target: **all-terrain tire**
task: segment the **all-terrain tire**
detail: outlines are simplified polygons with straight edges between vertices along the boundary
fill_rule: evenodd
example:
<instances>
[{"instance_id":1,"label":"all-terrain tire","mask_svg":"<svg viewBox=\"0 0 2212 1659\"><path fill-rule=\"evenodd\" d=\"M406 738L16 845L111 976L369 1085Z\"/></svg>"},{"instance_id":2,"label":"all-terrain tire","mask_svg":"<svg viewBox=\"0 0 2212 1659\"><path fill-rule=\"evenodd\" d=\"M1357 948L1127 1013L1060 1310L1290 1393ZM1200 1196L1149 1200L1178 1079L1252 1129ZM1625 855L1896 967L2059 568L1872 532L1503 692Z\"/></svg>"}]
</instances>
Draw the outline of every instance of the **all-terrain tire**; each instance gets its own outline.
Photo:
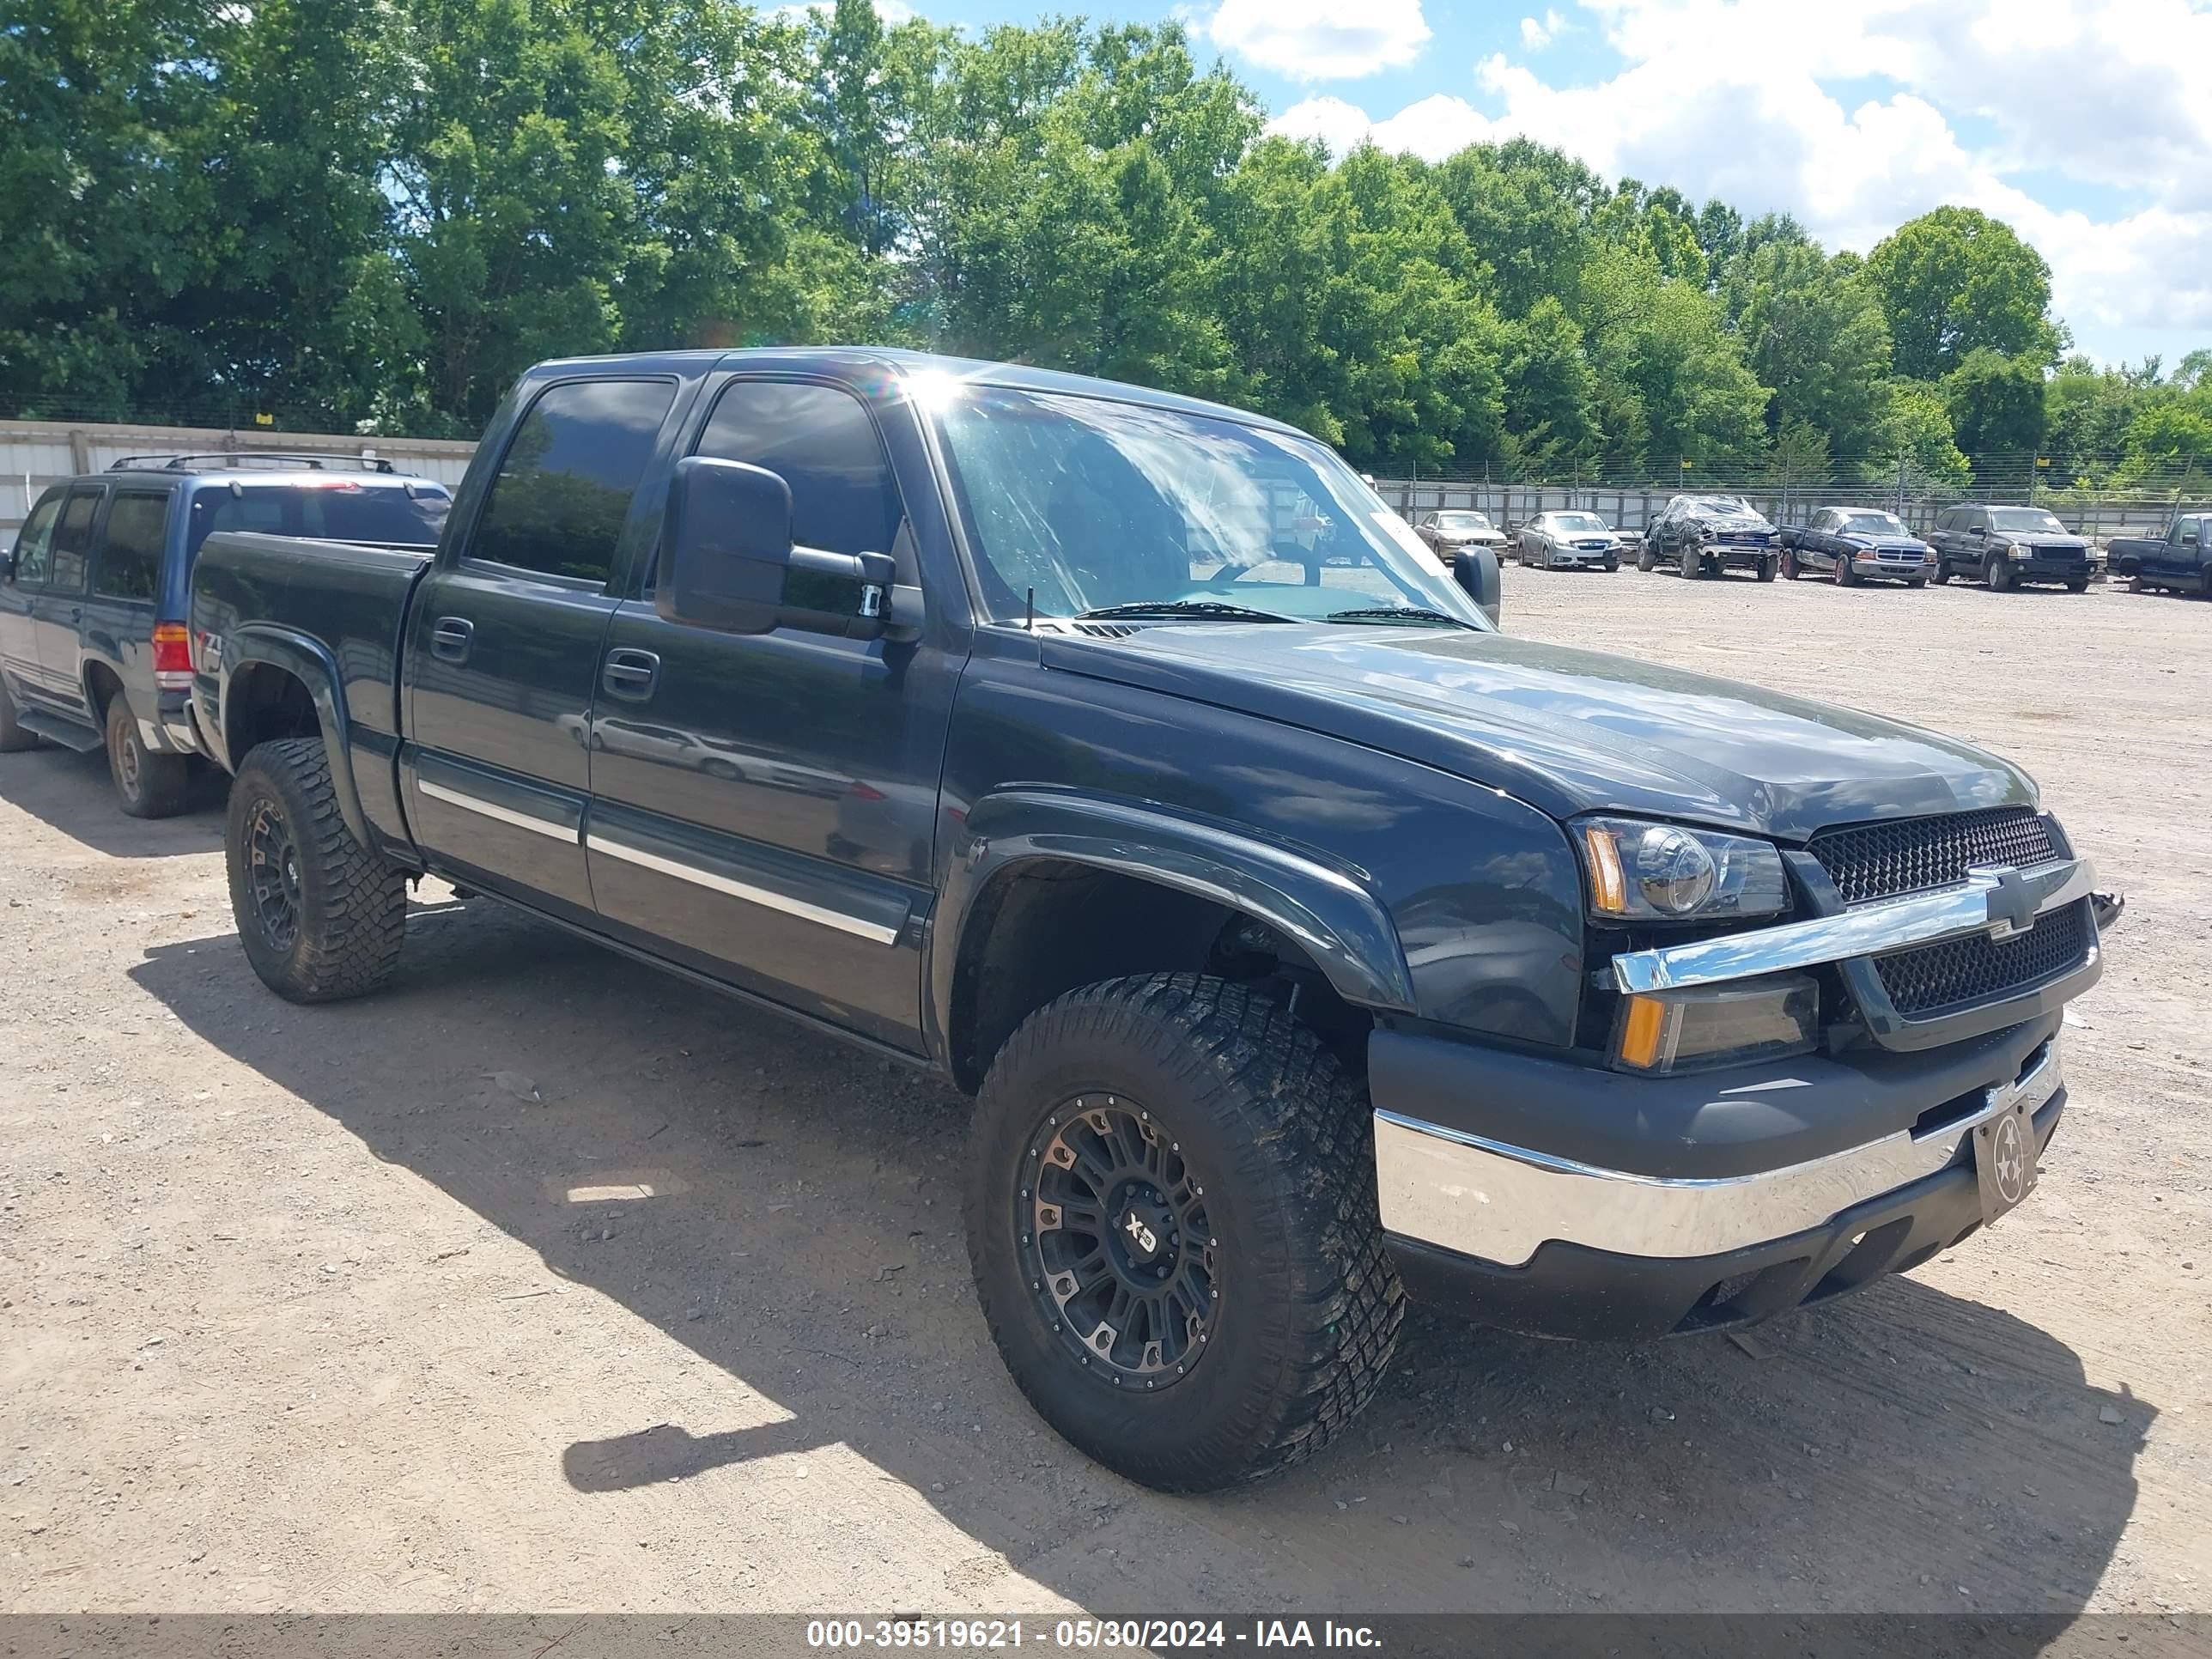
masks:
<instances>
[{"instance_id":1,"label":"all-terrain tire","mask_svg":"<svg viewBox=\"0 0 2212 1659\"><path fill-rule=\"evenodd\" d=\"M154 753L146 748L125 697L118 691L109 700L105 725L105 745L112 787L118 806L126 815L144 819L166 818L183 811L189 803L192 778L191 762L187 756Z\"/></svg>"},{"instance_id":2,"label":"all-terrain tire","mask_svg":"<svg viewBox=\"0 0 2212 1659\"><path fill-rule=\"evenodd\" d=\"M406 902L405 872L362 846L343 822L322 739L296 737L263 744L248 753L232 786L226 832L227 864L234 917L249 963L268 988L293 1002L314 1003L362 996L381 988L395 965L403 942ZM270 905L256 896L256 872L282 885L293 915L289 931L276 923ZM275 832L294 857L269 859L264 830Z\"/></svg>"},{"instance_id":3,"label":"all-terrain tire","mask_svg":"<svg viewBox=\"0 0 2212 1659\"><path fill-rule=\"evenodd\" d=\"M20 724L15 703L3 679L0 679L0 753L21 752L44 746L45 739Z\"/></svg>"},{"instance_id":4,"label":"all-terrain tire","mask_svg":"<svg viewBox=\"0 0 2212 1659\"><path fill-rule=\"evenodd\" d=\"M1049 1425L1085 1454L1129 1479L1163 1491L1204 1492L1267 1476L1318 1451L1358 1415L1385 1374L1403 1316L1403 1291L1384 1249L1377 1210L1370 1107L1316 1036L1272 996L1212 977L1181 973L1119 979L1072 991L1028 1018L994 1060L976 1102L966 1197L968 1243L986 1322L1018 1386ZM1146 1138L1171 1144L1182 1178L1204 1195L1204 1250L1213 1311L1206 1336L1191 1338L1186 1370L1146 1377L1090 1361L1073 1304L1058 1304L1040 1267L1046 1229L1028 1232L1054 1151L1038 1143L1109 1105L1144 1113ZM1104 1226L1121 1232L1112 1194L1098 1194Z\"/></svg>"}]
</instances>

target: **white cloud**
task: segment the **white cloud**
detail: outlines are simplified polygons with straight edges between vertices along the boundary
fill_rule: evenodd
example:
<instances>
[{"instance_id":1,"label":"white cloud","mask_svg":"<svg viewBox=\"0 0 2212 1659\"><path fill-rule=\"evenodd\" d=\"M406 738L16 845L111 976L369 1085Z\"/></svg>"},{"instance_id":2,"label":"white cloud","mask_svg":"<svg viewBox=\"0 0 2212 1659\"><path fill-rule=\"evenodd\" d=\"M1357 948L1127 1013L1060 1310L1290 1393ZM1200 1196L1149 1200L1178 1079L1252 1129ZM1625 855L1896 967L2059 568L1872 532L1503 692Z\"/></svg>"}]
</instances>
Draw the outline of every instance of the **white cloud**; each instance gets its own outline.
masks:
<instances>
[{"instance_id":1,"label":"white cloud","mask_svg":"<svg viewBox=\"0 0 2212 1659\"><path fill-rule=\"evenodd\" d=\"M1267 69L1299 81L1356 78L1412 63L1431 36L1419 0L1222 0L1216 11L1198 22L1198 30L1215 43Z\"/></svg>"},{"instance_id":2,"label":"white cloud","mask_svg":"<svg viewBox=\"0 0 2212 1659\"><path fill-rule=\"evenodd\" d=\"M2053 265L2055 307L2091 345L2099 330L2212 330L2212 106L2183 68L2212 62L2212 11L2181 0L1581 0L1625 62L1609 80L1577 86L1552 85L1526 64L1499 54L1476 65L1474 89L1491 113L1461 98L1434 95L1378 122L1354 106L1331 99L1324 124L1310 101L1289 112L1340 149L1369 132L1381 143L1432 157L1476 139L1527 136L1578 155L1603 173L1672 185L1696 199L1718 196L1747 212L1790 211L1829 244L1863 250L1904 220L1947 202L1980 208L2010 222ZM2096 215L2049 204L2054 174L2110 205ZM1882 92L1847 106L1830 87L1870 79ZM1547 18L1522 31L1531 49L1556 33ZM1990 139L1963 139L1958 123Z\"/></svg>"},{"instance_id":3,"label":"white cloud","mask_svg":"<svg viewBox=\"0 0 2212 1659\"><path fill-rule=\"evenodd\" d=\"M1570 26L1558 10L1547 9L1540 21L1535 17L1525 16L1520 21L1519 30L1524 46L1532 51L1542 50Z\"/></svg>"}]
</instances>

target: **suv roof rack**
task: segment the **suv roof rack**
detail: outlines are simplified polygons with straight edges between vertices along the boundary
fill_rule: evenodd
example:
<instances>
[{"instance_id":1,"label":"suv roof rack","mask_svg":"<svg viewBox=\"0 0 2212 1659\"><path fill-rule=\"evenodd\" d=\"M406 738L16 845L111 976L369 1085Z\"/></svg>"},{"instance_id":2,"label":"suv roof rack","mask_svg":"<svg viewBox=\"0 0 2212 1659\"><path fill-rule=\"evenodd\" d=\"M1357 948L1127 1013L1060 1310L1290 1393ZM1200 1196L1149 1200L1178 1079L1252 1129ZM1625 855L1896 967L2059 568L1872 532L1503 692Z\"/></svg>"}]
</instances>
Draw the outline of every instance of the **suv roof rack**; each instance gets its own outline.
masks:
<instances>
[{"instance_id":1,"label":"suv roof rack","mask_svg":"<svg viewBox=\"0 0 2212 1659\"><path fill-rule=\"evenodd\" d=\"M375 456L252 450L178 453L156 453L125 456L111 464L110 471L133 470L191 471L196 470L251 470L264 465L271 469L289 466L320 471L336 463L383 474L395 474L397 468L390 459Z\"/></svg>"}]
</instances>

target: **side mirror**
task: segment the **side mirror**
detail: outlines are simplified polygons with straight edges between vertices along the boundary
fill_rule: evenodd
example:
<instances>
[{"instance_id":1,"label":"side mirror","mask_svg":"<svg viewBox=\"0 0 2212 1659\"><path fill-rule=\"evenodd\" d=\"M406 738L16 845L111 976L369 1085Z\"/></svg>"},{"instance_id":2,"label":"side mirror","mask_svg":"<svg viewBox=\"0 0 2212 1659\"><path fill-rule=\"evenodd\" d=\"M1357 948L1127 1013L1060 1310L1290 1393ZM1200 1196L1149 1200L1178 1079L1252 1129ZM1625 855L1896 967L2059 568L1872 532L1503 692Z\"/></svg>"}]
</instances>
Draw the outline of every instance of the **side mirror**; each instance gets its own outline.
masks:
<instances>
[{"instance_id":1,"label":"side mirror","mask_svg":"<svg viewBox=\"0 0 2212 1659\"><path fill-rule=\"evenodd\" d=\"M691 456L678 462L669 488L654 608L665 620L729 632L755 634L785 627L863 640L880 637L888 627L887 605L896 568L889 553L845 555L793 545L790 488L780 474L735 461Z\"/></svg>"},{"instance_id":2,"label":"side mirror","mask_svg":"<svg viewBox=\"0 0 2212 1659\"><path fill-rule=\"evenodd\" d=\"M1471 546L1461 549L1453 559L1452 574L1456 582L1473 599L1493 623L1498 623L1502 597L1500 564L1495 551L1486 547Z\"/></svg>"},{"instance_id":3,"label":"side mirror","mask_svg":"<svg viewBox=\"0 0 2212 1659\"><path fill-rule=\"evenodd\" d=\"M1986 537L1989 532L1987 526L1977 526L1972 528L1971 533L1977 537Z\"/></svg>"}]
</instances>

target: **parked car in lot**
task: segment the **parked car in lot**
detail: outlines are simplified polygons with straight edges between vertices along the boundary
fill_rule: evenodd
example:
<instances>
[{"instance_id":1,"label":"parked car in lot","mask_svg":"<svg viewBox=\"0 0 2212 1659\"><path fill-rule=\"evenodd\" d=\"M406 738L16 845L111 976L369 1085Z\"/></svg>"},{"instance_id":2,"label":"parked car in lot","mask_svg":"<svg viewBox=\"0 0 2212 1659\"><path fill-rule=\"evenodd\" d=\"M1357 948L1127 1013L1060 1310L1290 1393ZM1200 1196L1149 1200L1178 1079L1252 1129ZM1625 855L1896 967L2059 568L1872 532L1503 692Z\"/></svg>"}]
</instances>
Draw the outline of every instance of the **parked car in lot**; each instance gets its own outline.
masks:
<instances>
[{"instance_id":1,"label":"parked car in lot","mask_svg":"<svg viewBox=\"0 0 2212 1659\"><path fill-rule=\"evenodd\" d=\"M2085 592L2096 569L2087 540L2069 530L2048 509L2021 506L1967 504L1946 508L1939 516L1929 539L1938 555L1932 579L1941 584L1954 576L1978 577L1995 591L2008 591L2023 582L2061 582L2071 592Z\"/></svg>"},{"instance_id":2,"label":"parked car in lot","mask_svg":"<svg viewBox=\"0 0 2212 1659\"><path fill-rule=\"evenodd\" d=\"M2212 596L2212 513L2177 516L2162 536L2152 538L2114 538L2106 544L2107 569L2113 578L2131 578L2137 591L2158 588Z\"/></svg>"},{"instance_id":3,"label":"parked car in lot","mask_svg":"<svg viewBox=\"0 0 2212 1659\"><path fill-rule=\"evenodd\" d=\"M1516 550L1518 563L1546 568L1595 567L1611 571L1620 568L1621 540L1595 514L1580 510L1555 510L1540 514L1519 528Z\"/></svg>"},{"instance_id":4,"label":"parked car in lot","mask_svg":"<svg viewBox=\"0 0 2212 1659\"><path fill-rule=\"evenodd\" d=\"M185 621L189 569L209 533L220 529L257 529L333 540L427 547L435 543L449 497L442 484L398 475L389 465L346 457L241 453L134 457L46 490L33 505L0 573L0 752L31 747L45 738L85 752L105 746L118 803L133 817L166 817L185 807L195 745L187 709L191 676Z\"/></svg>"},{"instance_id":5,"label":"parked car in lot","mask_svg":"<svg viewBox=\"0 0 2212 1659\"><path fill-rule=\"evenodd\" d=\"M1444 510L1425 513L1415 524L1415 532L1437 557L1449 564L1458 551L1468 547L1485 547L1502 555L1508 539L1485 513L1471 510Z\"/></svg>"},{"instance_id":6,"label":"parked car in lot","mask_svg":"<svg viewBox=\"0 0 2212 1659\"><path fill-rule=\"evenodd\" d=\"M1750 570L1761 581L1771 581L1781 568L1778 532L1769 521L1741 499L1725 495L1686 495L1674 496L1648 526L1637 565L1645 573L1671 564L1686 577L1716 576L1729 569Z\"/></svg>"},{"instance_id":7,"label":"parked car in lot","mask_svg":"<svg viewBox=\"0 0 2212 1659\"><path fill-rule=\"evenodd\" d=\"M210 755L234 774L225 842L231 897L246 960L280 996L313 1003L374 991L399 959L409 879L425 872L946 1078L978 1096L962 1175L970 1256L987 1328L1026 1397L1070 1441L1127 1477L1169 1490L1212 1489L1286 1466L1340 1434L1385 1376L1408 1294L1514 1329L1570 1337L1648 1338L1757 1320L1920 1264L2017 1205L2062 1112L2061 1012L2100 975L2099 927L2118 912L2023 773L1976 747L1837 707L1499 633L1495 561L1462 549L1450 579L1327 446L1273 421L1176 397L1029 368L821 348L566 361L527 373L484 436L434 556L240 532L211 538L193 576L194 709ZM651 724L858 787L799 790L706 774L685 750L577 741L604 723Z\"/></svg>"},{"instance_id":8,"label":"parked car in lot","mask_svg":"<svg viewBox=\"0 0 2212 1659\"><path fill-rule=\"evenodd\" d=\"M1850 586L1868 579L1897 580L1915 589L1925 586L1935 567L1934 549L1913 535L1896 515L1882 509L1852 507L1826 507L1815 511L1805 526L1781 529L1782 574L1792 580L1807 572L1829 574L1838 585Z\"/></svg>"}]
</instances>

